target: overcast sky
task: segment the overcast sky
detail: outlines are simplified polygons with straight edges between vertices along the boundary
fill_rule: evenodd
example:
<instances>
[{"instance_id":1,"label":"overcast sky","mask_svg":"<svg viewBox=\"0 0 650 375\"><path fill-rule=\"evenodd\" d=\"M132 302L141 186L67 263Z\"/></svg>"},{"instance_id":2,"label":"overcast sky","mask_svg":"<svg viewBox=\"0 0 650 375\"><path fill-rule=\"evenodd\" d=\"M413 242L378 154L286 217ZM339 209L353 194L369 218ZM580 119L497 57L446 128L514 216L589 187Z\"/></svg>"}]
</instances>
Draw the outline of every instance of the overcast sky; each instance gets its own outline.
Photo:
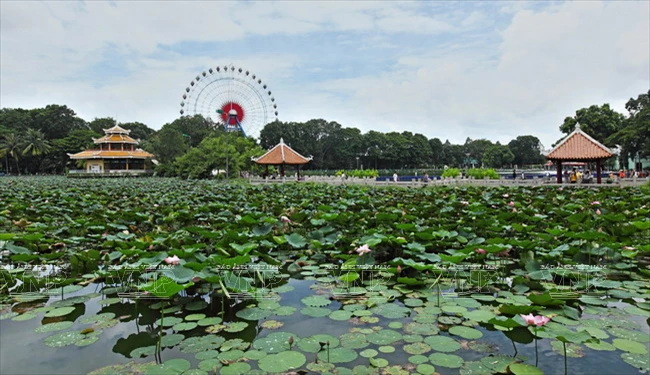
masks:
<instances>
[{"instance_id":1,"label":"overcast sky","mask_svg":"<svg viewBox=\"0 0 650 375\"><path fill-rule=\"evenodd\" d=\"M179 117L181 95L192 78L207 68L232 64L256 73L273 89L282 122L322 118L366 131L411 131L461 144L468 137L507 142L518 135L534 134L548 147L561 136L558 128L563 119L586 105L609 103L623 113L625 101L650 89L650 1L484 2L417 2L287 1L283 2L167 1L100 1L74 2L0 1L0 106L31 108L54 104L67 104L86 120L109 116L121 122L140 121L155 129Z\"/></svg>"}]
</instances>

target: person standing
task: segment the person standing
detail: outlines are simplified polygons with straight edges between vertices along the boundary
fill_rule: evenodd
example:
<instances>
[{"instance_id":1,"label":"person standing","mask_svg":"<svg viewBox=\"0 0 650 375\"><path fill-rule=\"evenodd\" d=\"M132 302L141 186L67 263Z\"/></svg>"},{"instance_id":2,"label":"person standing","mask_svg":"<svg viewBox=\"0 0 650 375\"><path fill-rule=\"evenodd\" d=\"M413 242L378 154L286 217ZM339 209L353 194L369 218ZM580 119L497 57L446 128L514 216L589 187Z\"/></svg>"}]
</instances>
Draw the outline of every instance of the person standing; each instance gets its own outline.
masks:
<instances>
[{"instance_id":1,"label":"person standing","mask_svg":"<svg viewBox=\"0 0 650 375\"><path fill-rule=\"evenodd\" d=\"M398 175L396 171L393 175L393 180L395 183L398 182Z\"/></svg>"}]
</instances>

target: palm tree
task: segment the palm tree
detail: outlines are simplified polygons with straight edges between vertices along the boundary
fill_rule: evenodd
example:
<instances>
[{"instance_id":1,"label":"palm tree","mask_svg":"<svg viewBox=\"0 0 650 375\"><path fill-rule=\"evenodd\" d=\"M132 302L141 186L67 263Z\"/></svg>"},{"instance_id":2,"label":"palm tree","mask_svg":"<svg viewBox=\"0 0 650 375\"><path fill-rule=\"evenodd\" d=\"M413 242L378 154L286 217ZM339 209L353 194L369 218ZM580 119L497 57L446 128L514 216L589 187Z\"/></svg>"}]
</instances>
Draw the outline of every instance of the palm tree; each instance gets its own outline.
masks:
<instances>
[{"instance_id":1,"label":"palm tree","mask_svg":"<svg viewBox=\"0 0 650 375\"><path fill-rule=\"evenodd\" d=\"M51 148L49 142L45 139L45 135L42 131L29 128L23 138L23 144L25 147L23 151L23 155L29 153L33 156L37 156L48 152Z\"/></svg>"},{"instance_id":2,"label":"palm tree","mask_svg":"<svg viewBox=\"0 0 650 375\"><path fill-rule=\"evenodd\" d=\"M0 145L0 150L7 156L11 156L15 160L16 164L17 173L20 174L19 166L18 161L21 154L21 150L24 144L21 138L15 134L5 134ZM9 172L8 167L8 159L6 156L6 164L7 172Z\"/></svg>"},{"instance_id":3,"label":"palm tree","mask_svg":"<svg viewBox=\"0 0 650 375\"><path fill-rule=\"evenodd\" d=\"M29 128L23 136L23 144L24 148L22 153L25 155L29 154L34 157L47 153L51 149L51 145L49 143L45 138L43 131ZM37 166L36 171L39 171L42 160L40 157L36 158L37 162Z\"/></svg>"}]
</instances>

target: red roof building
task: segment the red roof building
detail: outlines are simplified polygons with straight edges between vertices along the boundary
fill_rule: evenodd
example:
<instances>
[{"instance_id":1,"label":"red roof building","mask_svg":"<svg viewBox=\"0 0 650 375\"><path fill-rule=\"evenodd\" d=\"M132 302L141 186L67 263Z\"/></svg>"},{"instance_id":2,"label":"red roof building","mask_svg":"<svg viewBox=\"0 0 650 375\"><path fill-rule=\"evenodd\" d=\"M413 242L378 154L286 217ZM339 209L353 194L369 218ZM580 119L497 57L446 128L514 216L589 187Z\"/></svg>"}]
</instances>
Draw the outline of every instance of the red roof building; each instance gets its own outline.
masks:
<instances>
[{"instance_id":1,"label":"red roof building","mask_svg":"<svg viewBox=\"0 0 650 375\"><path fill-rule=\"evenodd\" d=\"M82 172L88 173L135 172L146 172L146 166L145 160L152 159L153 155L137 147L139 141L134 139L129 136L130 131L122 128L117 125L109 129L104 129L105 135L98 139L93 139L96 147L74 154L67 154L73 160L85 160L85 167Z\"/></svg>"},{"instance_id":2,"label":"red roof building","mask_svg":"<svg viewBox=\"0 0 650 375\"><path fill-rule=\"evenodd\" d=\"M284 165L296 165L298 166L306 164L314 158L312 157L305 157L300 154L284 143L283 139L281 137L280 143L272 148L263 155L257 158L251 158L256 163L262 165L279 165L281 168L281 175L284 176ZM298 175L299 173L299 167L298 169Z\"/></svg>"},{"instance_id":3,"label":"red roof building","mask_svg":"<svg viewBox=\"0 0 650 375\"><path fill-rule=\"evenodd\" d=\"M615 155L611 150L581 130L580 125L576 124L575 130L551 150L545 157L549 160L557 163L557 179L558 183L562 183L562 162L596 162L597 183L601 183L601 162Z\"/></svg>"}]
</instances>

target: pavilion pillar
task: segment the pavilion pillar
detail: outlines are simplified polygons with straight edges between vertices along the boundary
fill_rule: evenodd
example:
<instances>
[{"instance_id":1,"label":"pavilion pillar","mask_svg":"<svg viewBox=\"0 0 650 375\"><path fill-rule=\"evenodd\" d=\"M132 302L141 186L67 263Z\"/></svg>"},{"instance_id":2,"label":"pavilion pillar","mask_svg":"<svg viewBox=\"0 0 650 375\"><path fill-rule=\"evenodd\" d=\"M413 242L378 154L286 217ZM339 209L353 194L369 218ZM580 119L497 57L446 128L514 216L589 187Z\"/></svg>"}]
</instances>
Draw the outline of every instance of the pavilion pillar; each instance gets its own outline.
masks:
<instances>
[{"instance_id":1,"label":"pavilion pillar","mask_svg":"<svg viewBox=\"0 0 650 375\"><path fill-rule=\"evenodd\" d=\"M284 177L285 173L284 164L281 164L280 167L280 176L283 177Z\"/></svg>"},{"instance_id":2,"label":"pavilion pillar","mask_svg":"<svg viewBox=\"0 0 650 375\"><path fill-rule=\"evenodd\" d=\"M560 184L562 183L562 177L563 179L562 172L562 162L561 160L557 160L557 183Z\"/></svg>"},{"instance_id":3,"label":"pavilion pillar","mask_svg":"<svg viewBox=\"0 0 650 375\"><path fill-rule=\"evenodd\" d=\"M300 165L297 165L296 167L297 175L297 179L299 182L300 178Z\"/></svg>"},{"instance_id":4,"label":"pavilion pillar","mask_svg":"<svg viewBox=\"0 0 650 375\"><path fill-rule=\"evenodd\" d=\"M126 159L126 169L128 172L129 168L129 159Z\"/></svg>"},{"instance_id":5,"label":"pavilion pillar","mask_svg":"<svg viewBox=\"0 0 650 375\"><path fill-rule=\"evenodd\" d=\"M602 183L601 176L601 161L599 158L596 162L596 163L597 183L600 184Z\"/></svg>"}]
</instances>

